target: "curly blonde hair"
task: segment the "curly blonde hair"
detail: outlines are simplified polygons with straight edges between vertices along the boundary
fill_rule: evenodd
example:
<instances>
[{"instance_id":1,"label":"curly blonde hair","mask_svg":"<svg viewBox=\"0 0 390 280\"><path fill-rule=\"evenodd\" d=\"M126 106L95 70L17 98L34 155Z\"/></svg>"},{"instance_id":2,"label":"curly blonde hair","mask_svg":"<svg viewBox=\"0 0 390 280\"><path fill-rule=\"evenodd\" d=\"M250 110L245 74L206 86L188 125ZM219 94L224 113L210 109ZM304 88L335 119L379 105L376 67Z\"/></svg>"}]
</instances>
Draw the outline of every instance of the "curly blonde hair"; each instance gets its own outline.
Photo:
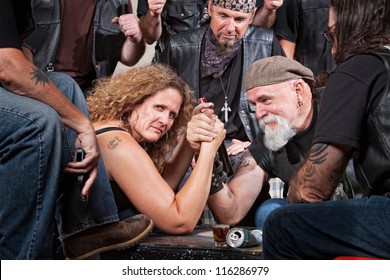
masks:
<instances>
[{"instance_id":1,"label":"curly blonde hair","mask_svg":"<svg viewBox=\"0 0 390 280\"><path fill-rule=\"evenodd\" d=\"M167 157L172 151L177 144L179 134L186 126L192 115L193 107L193 95L187 84L177 75L175 71L166 65L158 64L151 64L143 67L136 67L111 78L103 78L96 81L92 92L87 98L87 103L90 117L93 122L103 122L120 119L122 115L130 114L132 109L137 105L142 103L157 92L169 88L174 88L178 90L182 97L182 103L178 115L175 119L171 128L167 133L169 137L163 137L154 143L146 143L144 147L154 163L159 172L162 172L164 163Z\"/></svg>"}]
</instances>

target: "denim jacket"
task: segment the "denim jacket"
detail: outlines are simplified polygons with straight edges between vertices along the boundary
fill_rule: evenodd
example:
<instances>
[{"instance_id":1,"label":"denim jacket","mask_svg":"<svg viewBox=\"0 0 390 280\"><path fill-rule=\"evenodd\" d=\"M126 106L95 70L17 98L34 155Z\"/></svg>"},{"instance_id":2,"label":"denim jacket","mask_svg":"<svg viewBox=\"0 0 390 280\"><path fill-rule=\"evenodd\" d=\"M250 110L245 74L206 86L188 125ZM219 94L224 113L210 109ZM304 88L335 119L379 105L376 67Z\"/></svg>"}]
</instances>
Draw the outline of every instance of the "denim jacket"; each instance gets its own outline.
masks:
<instances>
[{"instance_id":1,"label":"denim jacket","mask_svg":"<svg viewBox=\"0 0 390 280\"><path fill-rule=\"evenodd\" d=\"M196 100L199 96L200 66L202 39L209 25L205 25L191 32L183 33L179 35L172 36L160 58L159 62L172 66L189 85L194 92L194 97ZM278 44L272 30L253 26L249 26L247 31L243 38L243 52L242 75L245 74L250 64L259 59L273 55L282 55L282 51L273 50L273 46ZM246 133L250 141L255 138L260 129L255 114L255 108L248 103L247 99L246 88L244 84L244 79L242 79L241 86L241 91L239 111L239 115L244 127Z\"/></svg>"},{"instance_id":2,"label":"denim jacket","mask_svg":"<svg viewBox=\"0 0 390 280\"><path fill-rule=\"evenodd\" d=\"M111 19L122 14L127 8L128 0L97 0L94 17L93 60L95 67L97 77L109 75L113 73L117 63L119 61L122 47L125 37L116 24L111 23ZM25 41L32 49L34 56L34 61L37 66L43 70L50 71L54 71L55 67L54 63L60 38L61 23L60 4L60 0L32 0L34 18L35 24L35 30ZM34 14L36 8L43 12L38 14Z\"/></svg>"}]
</instances>

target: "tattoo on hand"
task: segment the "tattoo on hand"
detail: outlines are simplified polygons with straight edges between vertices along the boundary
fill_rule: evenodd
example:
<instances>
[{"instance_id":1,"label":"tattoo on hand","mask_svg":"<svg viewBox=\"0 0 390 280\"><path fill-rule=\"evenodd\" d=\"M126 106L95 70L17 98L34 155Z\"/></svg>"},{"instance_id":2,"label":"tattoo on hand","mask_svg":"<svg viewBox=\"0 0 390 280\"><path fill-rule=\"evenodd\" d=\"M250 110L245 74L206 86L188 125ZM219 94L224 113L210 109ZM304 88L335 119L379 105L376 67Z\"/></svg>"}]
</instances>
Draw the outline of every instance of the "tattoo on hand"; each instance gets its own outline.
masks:
<instances>
[{"instance_id":1,"label":"tattoo on hand","mask_svg":"<svg viewBox=\"0 0 390 280\"><path fill-rule=\"evenodd\" d=\"M39 85L45 86L45 84L49 84L49 78L45 75L43 71L36 67L33 67L32 70L31 74L32 76L32 80L35 80L35 85L41 84Z\"/></svg>"},{"instance_id":2,"label":"tattoo on hand","mask_svg":"<svg viewBox=\"0 0 390 280\"><path fill-rule=\"evenodd\" d=\"M117 136L115 136L114 139L110 140L108 144L108 149L115 149L122 140Z\"/></svg>"}]
</instances>

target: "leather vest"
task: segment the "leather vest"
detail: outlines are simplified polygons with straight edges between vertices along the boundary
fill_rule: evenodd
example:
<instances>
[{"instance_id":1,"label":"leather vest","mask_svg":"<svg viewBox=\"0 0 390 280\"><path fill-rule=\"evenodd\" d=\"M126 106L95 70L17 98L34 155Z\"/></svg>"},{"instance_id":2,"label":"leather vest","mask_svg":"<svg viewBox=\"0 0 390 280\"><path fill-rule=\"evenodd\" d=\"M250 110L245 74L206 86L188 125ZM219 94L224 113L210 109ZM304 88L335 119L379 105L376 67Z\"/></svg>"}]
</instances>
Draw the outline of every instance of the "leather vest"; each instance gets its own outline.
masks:
<instances>
[{"instance_id":1,"label":"leather vest","mask_svg":"<svg viewBox=\"0 0 390 280\"><path fill-rule=\"evenodd\" d=\"M386 49L377 50L365 52L378 56L383 62L386 68L388 75L388 81L383 92L375 101L370 108L367 108L368 113L362 147L355 156L355 169L359 182L364 189L365 195L375 194L380 195L390 192L390 104L390 50Z\"/></svg>"},{"instance_id":2,"label":"leather vest","mask_svg":"<svg viewBox=\"0 0 390 280\"><path fill-rule=\"evenodd\" d=\"M165 51L161 56L159 62L171 65L189 85L194 92L195 102L199 96L200 86L200 67L202 40L208 25L205 25L191 32L183 33L178 36L173 36L169 42L169 47L170 51ZM275 38L272 30L264 28L250 26L243 38L243 43L242 47L244 53L241 73L244 74L251 63L259 59L273 55L273 41ZM248 103L244 80L242 78L239 111L239 115L248 138L252 141L260 130L255 114L255 108Z\"/></svg>"},{"instance_id":3,"label":"leather vest","mask_svg":"<svg viewBox=\"0 0 390 280\"><path fill-rule=\"evenodd\" d=\"M163 51L164 45L168 42L169 37L179 33L193 30L200 27L203 24L208 22L210 20L205 20L203 16L207 11L208 0L167 0L163 10L161 14L162 24L162 28L163 30L161 36L157 42L155 48L156 50L154 58L156 62Z\"/></svg>"},{"instance_id":4,"label":"leather vest","mask_svg":"<svg viewBox=\"0 0 390 280\"><path fill-rule=\"evenodd\" d=\"M335 68L334 60L331 54L331 45L326 42L321 33L328 28L328 21L329 5L328 0L297 0L299 9L299 26L297 42L295 55L295 59L313 71L315 75L325 71L329 72Z\"/></svg>"},{"instance_id":5,"label":"leather vest","mask_svg":"<svg viewBox=\"0 0 390 280\"><path fill-rule=\"evenodd\" d=\"M116 24L111 23L111 19L122 14L127 10L128 0L97 0L94 17L93 60L95 67L97 77L110 75L114 72L116 65L120 58L122 46L125 37ZM61 23L60 0L32 0L34 20L36 27L33 33L26 39L26 43L32 48L35 64L44 71L54 71L55 67L54 63L60 38ZM34 15L34 10L40 10L40 13Z\"/></svg>"}]
</instances>

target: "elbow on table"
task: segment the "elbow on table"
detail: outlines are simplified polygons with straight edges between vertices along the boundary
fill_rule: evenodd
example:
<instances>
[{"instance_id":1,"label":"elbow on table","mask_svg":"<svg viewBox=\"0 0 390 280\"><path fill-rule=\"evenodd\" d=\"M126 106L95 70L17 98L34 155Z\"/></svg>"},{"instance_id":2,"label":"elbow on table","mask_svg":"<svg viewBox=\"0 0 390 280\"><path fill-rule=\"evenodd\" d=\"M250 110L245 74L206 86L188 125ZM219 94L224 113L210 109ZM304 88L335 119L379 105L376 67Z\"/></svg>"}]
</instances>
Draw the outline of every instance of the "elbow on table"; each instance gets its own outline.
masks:
<instances>
[{"instance_id":1,"label":"elbow on table","mask_svg":"<svg viewBox=\"0 0 390 280\"><path fill-rule=\"evenodd\" d=\"M184 223L168 225L157 226L159 229L168 234L180 235L189 234L194 230L197 224L198 223L190 222L184 222Z\"/></svg>"}]
</instances>

